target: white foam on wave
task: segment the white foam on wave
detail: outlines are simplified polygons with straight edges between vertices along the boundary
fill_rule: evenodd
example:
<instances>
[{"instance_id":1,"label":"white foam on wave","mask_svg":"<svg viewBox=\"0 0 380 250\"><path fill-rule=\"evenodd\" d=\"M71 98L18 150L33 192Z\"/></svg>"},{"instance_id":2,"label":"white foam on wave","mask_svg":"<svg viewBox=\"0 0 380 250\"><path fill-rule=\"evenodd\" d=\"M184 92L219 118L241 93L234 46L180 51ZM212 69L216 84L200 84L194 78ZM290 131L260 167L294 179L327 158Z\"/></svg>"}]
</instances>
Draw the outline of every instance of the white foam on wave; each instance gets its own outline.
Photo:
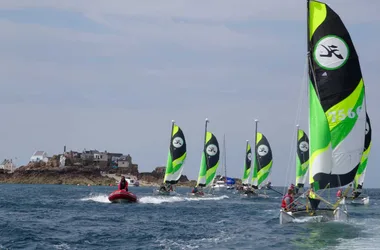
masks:
<instances>
[{"instance_id":1,"label":"white foam on wave","mask_svg":"<svg viewBox=\"0 0 380 250\"><path fill-rule=\"evenodd\" d=\"M224 196L212 197L185 197L171 196L167 197L153 196L146 196L139 199L139 203L150 204L172 203L176 202L193 201L212 200L221 200L226 198L230 198L226 195L222 195Z\"/></svg>"},{"instance_id":2,"label":"white foam on wave","mask_svg":"<svg viewBox=\"0 0 380 250\"><path fill-rule=\"evenodd\" d=\"M203 248L201 249L213 248L229 241L233 238L229 233L222 231L220 231L213 237L202 238L198 239L182 240L162 239L156 241L158 242L160 247L164 247L164 249L173 249L171 248L180 249L196 249Z\"/></svg>"},{"instance_id":3,"label":"white foam on wave","mask_svg":"<svg viewBox=\"0 0 380 250\"><path fill-rule=\"evenodd\" d=\"M57 249L62 250L66 250L70 249L69 245L65 243L61 243L63 244L54 245L54 248Z\"/></svg>"},{"instance_id":4,"label":"white foam on wave","mask_svg":"<svg viewBox=\"0 0 380 250\"><path fill-rule=\"evenodd\" d=\"M84 201L92 201L102 203L112 203L108 200L108 196L104 194L90 194L90 196L88 197L86 197L79 200Z\"/></svg>"},{"instance_id":5,"label":"white foam on wave","mask_svg":"<svg viewBox=\"0 0 380 250\"><path fill-rule=\"evenodd\" d=\"M146 197L141 197L138 201L139 203L150 204L154 204L169 203L185 201L185 199L181 197L170 196L166 197L144 196Z\"/></svg>"}]
</instances>

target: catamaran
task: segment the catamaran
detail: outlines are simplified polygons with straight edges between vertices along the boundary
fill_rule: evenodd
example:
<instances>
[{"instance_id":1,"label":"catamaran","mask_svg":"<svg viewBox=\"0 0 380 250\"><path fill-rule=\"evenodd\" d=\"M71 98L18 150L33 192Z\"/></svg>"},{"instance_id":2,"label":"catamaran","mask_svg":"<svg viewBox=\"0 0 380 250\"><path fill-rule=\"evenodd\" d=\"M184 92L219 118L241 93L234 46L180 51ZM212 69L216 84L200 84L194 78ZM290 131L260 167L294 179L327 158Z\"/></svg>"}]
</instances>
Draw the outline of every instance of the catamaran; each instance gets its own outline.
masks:
<instances>
[{"instance_id":1,"label":"catamaran","mask_svg":"<svg viewBox=\"0 0 380 250\"><path fill-rule=\"evenodd\" d=\"M309 140L307 135L303 130L299 129L299 125L297 125L297 137L296 158L296 180L295 193L297 197L299 194L304 192L304 185L306 181L307 177L308 170L309 164Z\"/></svg>"},{"instance_id":2,"label":"catamaran","mask_svg":"<svg viewBox=\"0 0 380 250\"><path fill-rule=\"evenodd\" d=\"M242 180L242 185L238 187L237 188L238 191L243 192L248 189L250 188L251 171L252 157L252 152L249 140L247 140L246 143L245 151L244 170Z\"/></svg>"},{"instance_id":3,"label":"catamaran","mask_svg":"<svg viewBox=\"0 0 380 250\"><path fill-rule=\"evenodd\" d=\"M212 133L207 131L207 126L209 121L206 117L205 124L204 145L202 153L199 175L196 187L192 191L192 195L203 196L204 194L204 188L211 186L214 180L219 164L219 159L220 155L219 144L217 138Z\"/></svg>"},{"instance_id":4,"label":"catamaran","mask_svg":"<svg viewBox=\"0 0 380 250\"><path fill-rule=\"evenodd\" d=\"M245 195L252 196L268 197L265 192L265 190L263 194L258 194L258 189L266 189L270 182L268 181L271 171L273 163L272 151L268 140L263 134L258 132L258 121L256 118L255 123L255 142L256 140L255 149L255 157L253 169L252 180L252 188L254 189L249 189L245 191Z\"/></svg>"},{"instance_id":5,"label":"catamaran","mask_svg":"<svg viewBox=\"0 0 380 250\"><path fill-rule=\"evenodd\" d=\"M365 89L359 62L358 56L348 31L340 18L327 4L312 0L307 0L307 31L309 82L309 137L310 145L309 152L310 156L309 177L310 188L307 194L308 202L305 208L300 207L296 208L288 207L280 211L280 224L291 222L300 217L310 218L315 222L334 220L346 221L349 217L344 201L349 188L345 190L344 194L334 205L324 199L319 191L326 189L346 186L353 182L362 158L365 139L366 112ZM327 207L323 208L320 205L321 201Z\"/></svg>"},{"instance_id":6,"label":"catamaran","mask_svg":"<svg viewBox=\"0 0 380 250\"><path fill-rule=\"evenodd\" d=\"M224 134L223 141L223 150L222 154L223 154L222 160L222 164L224 169L224 177L222 176L218 177L220 178L214 182L211 187L213 190L222 191L220 190L225 190L229 188L229 186L227 183L228 178L227 177L227 173L226 154L226 149L225 140L225 136Z\"/></svg>"},{"instance_id":7,"label":"catamaran","mask_svg":"<svg viewBox=\"0 0 380 250\"><path fill-rule=\"evenodd\" d=\"M180 127L176 125L174 119L172 122L169 149L167 161L163 183L159 189L154 193L161 195L169 195L174 192L173 186L178 183L182 173L183 169L183 165L185 161L187 155L186 146L186 142L184 134Z\"/></svg>"}]
</instances>

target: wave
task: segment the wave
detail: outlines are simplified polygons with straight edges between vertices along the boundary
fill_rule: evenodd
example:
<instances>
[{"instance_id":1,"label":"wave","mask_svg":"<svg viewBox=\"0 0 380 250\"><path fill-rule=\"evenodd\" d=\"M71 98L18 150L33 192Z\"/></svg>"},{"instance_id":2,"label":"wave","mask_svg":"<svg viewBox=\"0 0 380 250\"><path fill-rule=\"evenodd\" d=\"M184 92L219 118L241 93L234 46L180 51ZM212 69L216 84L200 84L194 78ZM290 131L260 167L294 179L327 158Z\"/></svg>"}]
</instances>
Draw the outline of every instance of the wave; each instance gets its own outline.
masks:
<instances>
[{"instance_id":1,"label":"wave","mask_svg":"<svg viewBox=\"0 0 380 250\"><path fill-rule=\"evenodd\" d=\"M102 203L111 203L108 199L108 195L100 194L90 194L90 196L88 197L86 197L79 200L84 201L92 201Z\"/></svg>"},{"instance_id":2,"label":"wave","mask_svg":"<svg viewBox=\"0 0 380 250\"><path fill-rule=\"evenodd\" d=\"M158 196L145 196L138 199L138 202L144 204L151 204L172 203L177 202L192 201L213 200L220 200L224 199L229 198L226 194L222 196L212 197L190 197L170 196L166 197ZM101 203L111 203L108 199L108 195L102 194L90 194L90 196L89 197L85 197L80 199L82 201L91 201Z\"/></svg>"},{"instance_id":3,"label":"wave","mask_svg":"<svg viewBox=\"0 0 380 250\"><path fill-rule=\"evenodd\" d=\"M220 200L228 198L230 198L226 195L222 195L224 196L212 197L181 197L175 196L169 197L147 196L143 197L138 200L140 202L138 203L151 204L172 203L176 202L193 201L212 200Z\"/></svg>"}]
</instances>

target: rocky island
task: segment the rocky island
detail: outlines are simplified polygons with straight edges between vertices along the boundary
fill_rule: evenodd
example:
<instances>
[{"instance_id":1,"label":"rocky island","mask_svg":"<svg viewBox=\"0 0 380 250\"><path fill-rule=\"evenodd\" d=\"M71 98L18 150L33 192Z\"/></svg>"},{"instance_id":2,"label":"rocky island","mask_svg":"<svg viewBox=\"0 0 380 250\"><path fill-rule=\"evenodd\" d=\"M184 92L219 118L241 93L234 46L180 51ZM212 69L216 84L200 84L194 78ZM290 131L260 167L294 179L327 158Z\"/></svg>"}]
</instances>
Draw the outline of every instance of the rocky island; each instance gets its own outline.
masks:
<instances>
[{"instance_id":1,"label":"rocky island","mask_svg":"<svg viewBox=\"0 0 380 250\"><path fill-rule=\"evenodd\" d=\"M12 173L6 172L0 173L0 183L36 184L53 184L76 185L115 185L120 180L120 176L124 175L131 178L131 179L138 180L141 186L156 186L162 183L165 171L165 167L158 167L151 172L144 172L140 173L136 164L129 164L129 166L120 168L115 168L111 166L92 164L80 164L77 162L74 163L66 160L65 166L60 165L60 156L56 155L49 158L47 162L40 161L38 162L31 162L14 170ZM193 181L189 181L185 175L182 175L177 186L192 186L197 182Z\"/></svg>"}]
</instances>

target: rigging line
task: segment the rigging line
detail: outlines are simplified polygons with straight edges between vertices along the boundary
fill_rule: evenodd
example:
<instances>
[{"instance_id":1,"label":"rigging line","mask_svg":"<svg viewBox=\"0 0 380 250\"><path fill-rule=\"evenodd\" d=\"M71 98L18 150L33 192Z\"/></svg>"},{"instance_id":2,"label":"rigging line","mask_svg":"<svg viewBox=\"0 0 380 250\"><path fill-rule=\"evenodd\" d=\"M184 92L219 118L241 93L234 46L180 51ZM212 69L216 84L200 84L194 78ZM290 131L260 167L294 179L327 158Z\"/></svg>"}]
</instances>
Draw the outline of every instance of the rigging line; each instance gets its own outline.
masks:
<instances>
[{"instance_id":1,"label":"rigging line","mask_svg":"<svg viewBox=\"0 0 380 250\"><path fill-rule=\"evenodd\" d=\"M301 113L305 96L304 97L305 87L308 85L304 83L306 82L307 84L307 74L308 62L308 58L305 59L303 78L302 76L301 85L301 87L299 93L297 105L297 109L296 113L295 122L293 126L293 128L297 125L300 118L300 113ZM294 138L297 138L297 135L294 129L293 130L291 141L290 152L287 169L286 170L286 176L283 191L283 193L285 193L287 189L287 187L290 171L293 166L294 169L295 164L291 164L293 163L295 151L293 151L294 149Z\"/></svg>"}]
</instances>

